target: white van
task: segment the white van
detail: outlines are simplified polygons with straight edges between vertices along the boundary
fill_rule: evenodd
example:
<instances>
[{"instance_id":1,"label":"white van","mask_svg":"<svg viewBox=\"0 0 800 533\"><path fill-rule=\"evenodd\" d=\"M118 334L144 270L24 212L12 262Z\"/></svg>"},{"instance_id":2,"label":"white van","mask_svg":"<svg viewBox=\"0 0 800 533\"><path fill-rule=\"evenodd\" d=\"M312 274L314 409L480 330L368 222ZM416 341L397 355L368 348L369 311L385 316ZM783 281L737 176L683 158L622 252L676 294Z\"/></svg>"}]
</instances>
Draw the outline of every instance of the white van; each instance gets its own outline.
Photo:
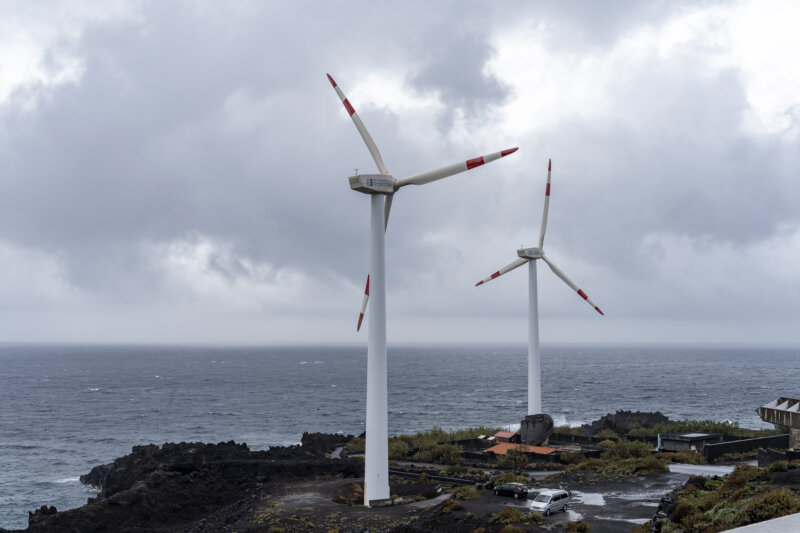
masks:
<instances>
[{"instance_id":1,"label":"white van","mask_svg":"<svg viewBox=\"0 0 800 533\"><path fill-rule=\"evenodd\" d=\"M565 511L569 502L570 496L569 492L564 490L544 490L539 492L530 504L531 510L535 511L547 516L556 511Z\"/></svg>"}]
</instances>

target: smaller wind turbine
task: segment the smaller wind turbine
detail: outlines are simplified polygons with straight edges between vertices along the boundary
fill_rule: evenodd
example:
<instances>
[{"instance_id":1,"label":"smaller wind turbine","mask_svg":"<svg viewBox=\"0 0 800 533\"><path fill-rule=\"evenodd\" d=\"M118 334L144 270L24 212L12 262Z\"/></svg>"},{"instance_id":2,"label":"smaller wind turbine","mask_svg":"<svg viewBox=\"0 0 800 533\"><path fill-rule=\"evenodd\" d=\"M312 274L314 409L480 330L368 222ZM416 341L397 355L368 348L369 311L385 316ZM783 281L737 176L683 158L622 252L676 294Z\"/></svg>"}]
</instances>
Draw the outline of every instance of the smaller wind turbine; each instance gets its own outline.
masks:
<instances>
[{"instance_id":1,"label":"smaller wind turbine","mask_svg":"<svg viewBox=\"0 0 800 533\"><path fill-rule=\"evenodd\" d=\"M551 169L551 161L549 161L544 206L538 247L517 249L517 254L520 258L475 284L479 286L500 276L526 263L529 263L529 312L528 335L529 339L528 360L528 415L541 413L542 408L541 399L541 379L539 341L537 279L536 260L541 259L549 266L551 270L600 314L605 315L588 297L586 293L574 283L550 260L545 256L543 245L547 222L550 195Z\"/></svg>"}]
</instances>

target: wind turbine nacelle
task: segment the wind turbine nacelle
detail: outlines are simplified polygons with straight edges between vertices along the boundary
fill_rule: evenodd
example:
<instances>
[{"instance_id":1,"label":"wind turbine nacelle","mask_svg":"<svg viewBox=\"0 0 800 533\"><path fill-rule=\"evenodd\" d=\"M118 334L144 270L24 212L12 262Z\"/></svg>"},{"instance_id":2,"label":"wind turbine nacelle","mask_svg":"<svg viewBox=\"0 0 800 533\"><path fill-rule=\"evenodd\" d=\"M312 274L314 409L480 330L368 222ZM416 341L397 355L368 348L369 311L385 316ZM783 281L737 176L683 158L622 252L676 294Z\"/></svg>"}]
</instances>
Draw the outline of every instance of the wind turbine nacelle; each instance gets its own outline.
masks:
<instances>
[{"instance_id":1,"label":"wind turbine nacelle","mask_svg":"<svg viewBox=\"0 0 800 533\"><path fill-rule=\"evenodd\" d=\"M391 175L385 174L363 174L349 177L349 182L351 189L367 194L392 194L395 190L395 180Z\"/></svg>"},{"instance_id":2,"label":"wind turbine nacelle","mask_svg":"<svg viewBox=\"0 0 800 533\"><path fill-rule=\"evenodd\" d=\"M533 248L525 248L517 250L518 255L520 258L535 259L539 259L544 257L544 252L542 248L535 247Z\"/></svg>"}]
</instances>

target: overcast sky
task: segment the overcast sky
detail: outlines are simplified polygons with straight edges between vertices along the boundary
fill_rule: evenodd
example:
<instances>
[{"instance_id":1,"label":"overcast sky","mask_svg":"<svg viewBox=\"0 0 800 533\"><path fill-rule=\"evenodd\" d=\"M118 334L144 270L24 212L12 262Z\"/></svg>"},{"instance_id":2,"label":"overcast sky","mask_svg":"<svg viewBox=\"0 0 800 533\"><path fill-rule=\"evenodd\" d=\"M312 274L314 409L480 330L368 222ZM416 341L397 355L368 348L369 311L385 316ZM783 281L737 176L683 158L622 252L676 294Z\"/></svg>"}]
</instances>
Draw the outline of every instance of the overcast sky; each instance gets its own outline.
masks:
<instances>
[{"instance_id":1,"label":"overcast sky","mask_svg":"<svg viewBox=\"0 0 800 533\"><path fill-rule=\"evenodd\" d=\"M403 188L395 199L387 241L388 341L526 341L527 277L524 267L476 289L474 283L516 258L517 247L536 245L549 157L554 161L546 254L605 311L601 318L541 263L538 268L542 342L619 343L731 343L800 345L800 74L798 67L800 4L792 0L761 2L261 2L52 2L0 1L0 342L366 343L366 330L354 331L368 265L369 199L349 189L347 176L378 170L325 75L333 75L366 124L396 179L517 145L517 154L431 185Z\"/></svg>"}]
</instances>

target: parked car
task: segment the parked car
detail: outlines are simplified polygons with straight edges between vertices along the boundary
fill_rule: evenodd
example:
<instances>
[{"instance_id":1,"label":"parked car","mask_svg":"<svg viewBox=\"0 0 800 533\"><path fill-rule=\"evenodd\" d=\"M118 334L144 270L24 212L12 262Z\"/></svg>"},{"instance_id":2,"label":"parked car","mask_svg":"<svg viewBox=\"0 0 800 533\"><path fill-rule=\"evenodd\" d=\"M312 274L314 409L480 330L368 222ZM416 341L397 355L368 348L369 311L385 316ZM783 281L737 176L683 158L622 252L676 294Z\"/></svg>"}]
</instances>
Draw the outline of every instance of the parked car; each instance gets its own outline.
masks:
<instances>
[{"instance_id":1,"label":"parked car","mask_svg":"<svg viewBox=\"0 0 800 533\"><path fill-rule=\"evenodd\" d=\"M531 505L531 509L547 516L556 511L566 511L570 498L570 492L563 490L543 490L536 495Z\"/></svg>"},{"instance_id":2,"label":"parked car","mask_svg":"<svg viewBox=\"0 0 800 533\"><path fill-rule=\"evenodd\" d=\"M528 492L528 487L520 483L508 483L501 485L494 488L494 495L507 495L512 496L516 499L523 498L527 498Z\"/></svg>"}]
</instances>

